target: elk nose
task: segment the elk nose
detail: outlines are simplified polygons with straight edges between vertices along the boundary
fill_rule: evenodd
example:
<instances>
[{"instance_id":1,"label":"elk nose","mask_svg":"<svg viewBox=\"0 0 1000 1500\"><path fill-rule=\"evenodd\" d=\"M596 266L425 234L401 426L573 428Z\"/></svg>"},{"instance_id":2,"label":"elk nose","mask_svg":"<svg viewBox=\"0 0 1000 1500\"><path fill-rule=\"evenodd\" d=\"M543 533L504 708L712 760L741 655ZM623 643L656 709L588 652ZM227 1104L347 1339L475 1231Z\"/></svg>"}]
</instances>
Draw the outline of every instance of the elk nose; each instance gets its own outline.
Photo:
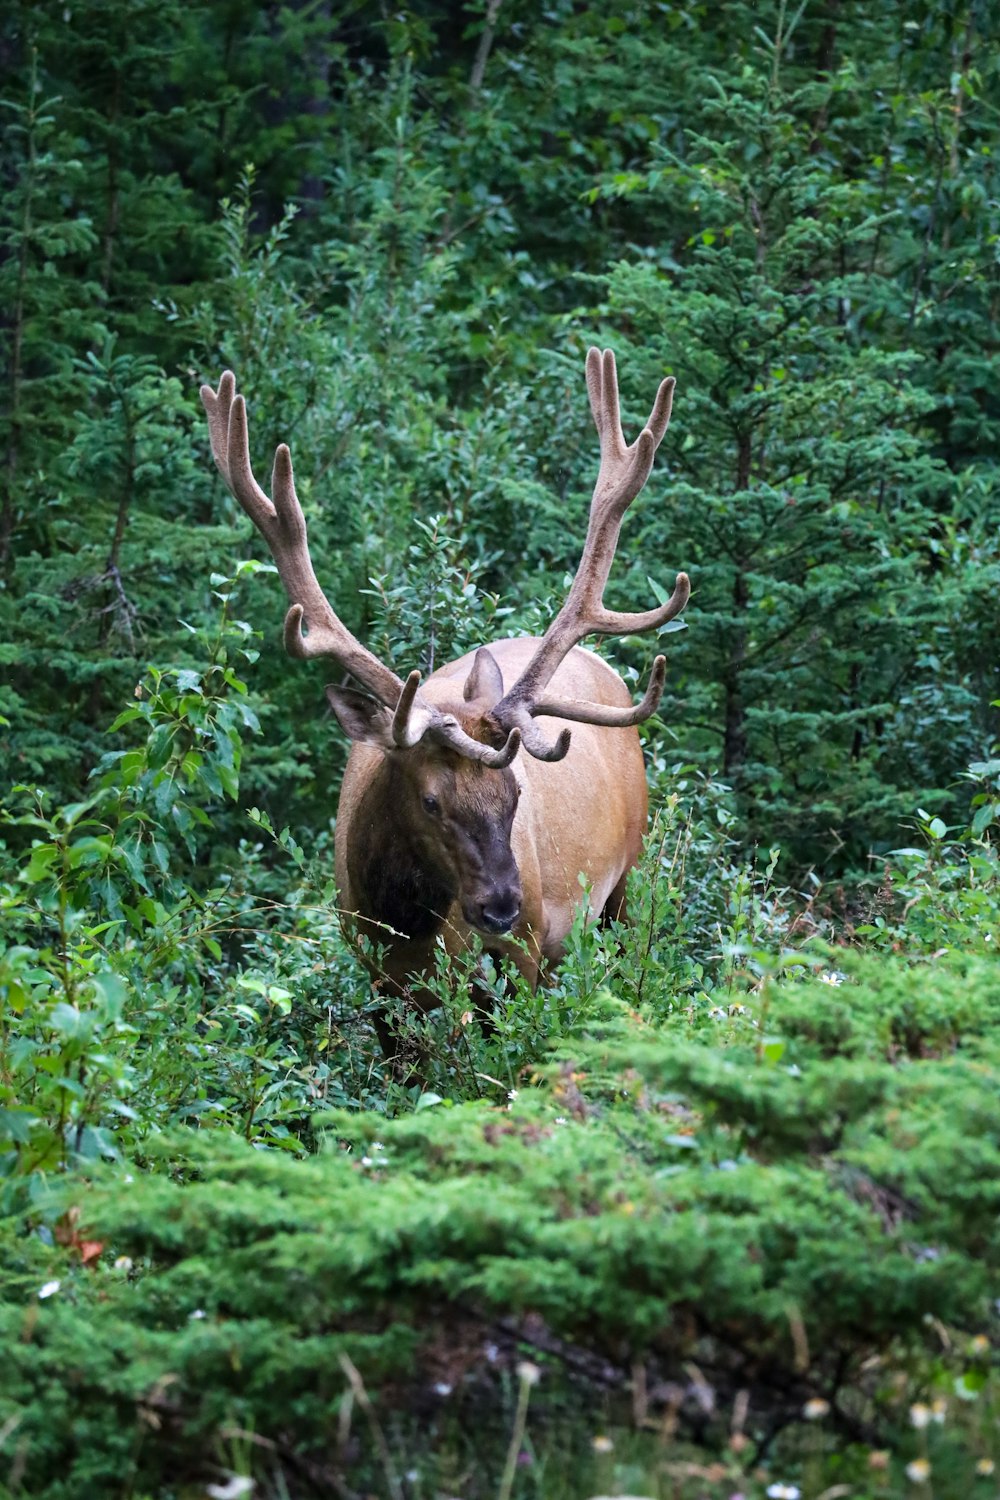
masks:
<instances>
[{"instance_id":1,"label":"elk nose","mask_svg":"<svg viewBox=\"0 0 1000 1500\"><path fill-rule=\"evenodd\" d=\"M513 896L500 894L491 898L481 905L481 925L487 932L499 934L509 932L515 925L520 915L520 900Z\"/></svg>"}]
</instances>

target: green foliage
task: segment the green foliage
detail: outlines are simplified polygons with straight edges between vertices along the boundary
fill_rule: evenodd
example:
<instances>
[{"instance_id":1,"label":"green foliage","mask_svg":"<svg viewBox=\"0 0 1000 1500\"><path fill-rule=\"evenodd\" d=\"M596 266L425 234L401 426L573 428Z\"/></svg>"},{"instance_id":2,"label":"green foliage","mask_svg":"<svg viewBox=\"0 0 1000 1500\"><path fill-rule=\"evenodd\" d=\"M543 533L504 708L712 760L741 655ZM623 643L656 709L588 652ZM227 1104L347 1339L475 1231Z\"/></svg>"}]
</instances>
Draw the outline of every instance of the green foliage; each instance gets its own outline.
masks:
<instances>
[{"instance_id":1,"label":"green foliage","mask_svg":"<svg viewBox=\"0 0 1000 1500\"><path fill-rule=\"evenodd\" d=\"M253 1150L224 1133L149 1138L142 1173L122 1165L39 1201L39 1211L70 1247L27 1275L23 1251L5 1317L17 1329L44 1276L60 1284L38 1307L29 1340L13 1339L0 1390L5 1419L18 1403L24 1470L36 1493L63 1494L62 1484L115 1486L124 1451L156 1412L137 1456L136 1483L153 1484L164 1451L191 1477L226 1461L226 1433L238 1427L258 1435L260 1481L288 1462L359 1482L374 1451L331 1453L331 1435L343 1421L346 1355L374 1399L429 1403L441 1443L449 1422L469 1421L513 1355L512 1333L537 1352L558 1413L560 1368L647 1369L649 1381L692 1360L711 1399L706 1436L723 1441L739 1389L752 1391L747 1437L759 1445L779 1412L787 1429L765 1472L800 1475L817 1456L835 1460L837 1424L883 1442L907 1422L907 1403L944 1393L953 1416L979 1402L982 1420L942 1435L955 1484L981 1454L997 1393L971 1335L992 1328L992 1292L997 1268L995 1160L1000 989L995 961L965 959L914 970L903 964L851 959L841 985L795 980L751 988L726 1018L727 1046L688 1008L650 1027L608 995L587 1036L567 1034L563 1059L503 1105L437 1100L394 1120L344 1110L319 1121L324 1147L307 1162ZM58 1381L91 1436L74 1457L62 1447L49 1404ZM832 1414L822 1439L793 1421L808 1400ZM969 1331L944 1358L934 1330L949 1324ZM492 1494L488 1463L466 1493ZM428 1486L443 1454L421 1449ZM462 1372L427 1397L436 1370ZM698 1394L678 1388L679 1416ZM405 1426L392 1445L406 1462ZM900 1435L901 1462L914 1444Z\"/></svg>"},{"instance_id":2,"label":"green foliage","mask_svg":"<svg viewBox=\"0 0 1000 1500\"><path fill-rule=\"evenodd\" d=\"M699 216L686 261L667 277L658 263L621 263L610 277L610 313L637 323L635 365L675 367L686 402L666 534L670 554L689 558L706 621L700 645L717 663L708 674L718 696L704 699L705 680L687 685L689 712L718 724L722 737L707 752L737 785L752 829L788 844L805 836L814 860L821 826L835 827L842 846L860 853L878 836L879 822L904 810L892 785L913 786L914 765L901 766L895 742L902 726L891 701L910 683L915 712L926 667L947 678L921 706L925 730L941 715L922 758L933 789L977 743L968 733L977 704L962 682L961 661L942 659L941 616L960 605L925 544L947 495L948 474L913 434L933 404L915 385L916 360L872 339L869 308L886 294L889 272L878 252L885 219L874 212L863 182L829 183L830 157L798 127L822 96L832 111L857 87L852 75L783 95L769 78L747 72L705 104L712 135L691 133L683 156L662 149L643 188ZM665 551L659 531L648 528L652 544Z\"/></svg>"},{"instance_id":3,"label":"green foliage","mask_svg":"<svg viewBox=\"0 0 1000 1500\"><path fill-rule=\"evenodd\" d=\"M141 6L14 6L4 32L20 65L5 150L9 392L5 479L9 585L1 598L8 750L25 781L42 772L66 798L80 797L107 710L146 667L183 654L176 619L201 624L210 605L205 577L246 546L247 527L191 445L197 380L231 365L249 396L257 463L288 438L323 580L348 624L408 667L430 656L418 588L390 608L369 602L407 588L416 521L440 529L518 627L541 628L574 560L591 470L578 361L590 328L621 355L628 423L666 368L680 379L675 425L651 489L629 526L614 586L632 603L684 565L697 582L689 638L671 643L680 757L729 782L744 841L783 843L799 867L856 873L915 804L954 822L961 806L943 791L956 766L983 759L994 731L985 706L996 693L995 363L984 340L995 319L995 162L988 125L997 81L993 21L974 6L963 21L938 5L911 27L881 14L824 19L823 7L728 7L724 18L679 5L657 23L644 11L483 12L463 38L439 8L383 20L287 9L269 22L244 2L224 8L147 0ZM283 826L294 791L303 830L328 815L325 733L307 674L289 674L268 652L259 670L273 730L247 769L249 798ZM270 642L282 607L274 588L253 609ZM617 658L639 671L645 658L624 642Z\"/></svg>"},{"instance_id":4,"label":"green foliage","mask_svg":"<svg viewBox=\"0 0 1000 1500\"><path fill-rule=\"evenodd\" d=\"M338 1016L364 983L335 934L334 896L327 881L280 902L266 895L260 843L231 850L232 874L219 854L215 813L225 799L237 799L245 733L259 727L235 665L256 659L251 627L229 615L235 579L220 578L221 621L202 643L210 660L202 669L152 670L110 732L142 731L140 742L104 755L88 798L56 808L42 791L19 785L4 820L10 841L0 892L5 924L0 946L0 988L4 1001L0 1072L0 1177L6 1180L8 1210L40 1191L47 1173L137 1144L147 1133L179 1120L232 1126L251 1139L297 1149L309 1115L320 1100L365 1097L364 1083L345 1089L346 1077L368 1067L339 1035ZM342 974L339 1007L312 978L314 958L336 943L327 977ZM289 833L275 836L265 813L251 819L301 869L306 858ZM296 930L291 964L269 927L290 920ZM255 574L260 565L247 562L237 577Z\"/></svg>"},{"instance_id":5,"label":"green foliage","mask_svg":"<svg viewBox=\"0 0 1000 1500\"><path fill-rule=\"evenodd\" d=\"M5 1495L364 1494L422 1497L653 1495L679 1500L914 1493L927 1463L938 1497L962 1496L997 1463L996 1308L1000 1040L998 679L996 18L982 2L912 11L821 4L476 4L402 9L131 0L13 0L0 21L8 77L0 158L0 755L11 785L0 788L0 1490ZM195 389L231 366L250 402L250 447L262 484L276 443L289 441L319 577L346 624L403 675L503 635L544 632L578 558L596 453L583 402L582 353L592 339L617 349L630 439L663 373L678 375L676 412L651 484L629 518L608 595L636 608L686 567L696 585L685 631L667 640L671 691L644 735L655 818L621 926L574 925L565 960L534 993L477 949L436 963L437 1010L394 1018L419 1061L420 1081L382 1073L369 977L339 928L330 834L343 755L309 666L292 669L277 647L285 602L259 539L213 472ZM628 681L645 675L653 643L624 638L608 650Z\"/></svg>"},{"instance_id":6,"label":"green foliage","mask_svg":"<svg viewBox=\"0 0 1000 1500\"><path fill-rule=\"evenodd\" d=\"M505 1386L519 1350L542 1360L546 1384L534 1485L550 1493L547 1463L585 1473L589 1438L570 1417L569 1371L613 1371L612 1390L641 1368L651 1391L694 1367L698 1381L677 1386L670 1422L721 1452L745 1388L753 1398L719 1475L747 1484L766 1454L764 1474L837 1475L842 1433L867 1435L846 1471L860 1476L874 1443L913 1463L906 1403L942 1398L968 1414L941 1438L955 1482L985 1455L996 1393L974 1337L989 1329L997 1256L993 1199L1000 1000L995 954L875 959L801 938L824 924L818 900L804 907L775 885L776 851L761 871L735 866L726 792L679 770L632 886L633 924L607 930L577 922L560 972L537 994L506 984L479 956L439 964L440 1008L417 1027L428 1070L423 1090L380 1084L362 1014L366 984L336 933L332 893L293 836L255 808L249 822L287 860L284 899L271 903L259 844L238 851L247 879L203 888L195 878L254 721L232 662L255 655L248 627L231 618L232 580L220 580L223 614L201 673L156 673L113 732L144 735L134 748L110 754L87 802L51 809L42 797L7 821L18 867L4 886L2 1087L7 1287L0 1314L13 1355L0 1382L0 1425L17 1425L16 1470L32 1493L119 1492L126 1453L136 1485L155 1488L168 1452L174 1476L246 1472L276 1496L298 1464L332 1484L379 1484L392 1465L415 1464L426 1494L467 1450L459 1433L485 1421L487 1459L466 1494L490 1494L503 1465ZM931 951L921 907L941 912L942 864L902 853L906 890L885 881L878 899L896 948ZM344 1440L355 1392L401 1408L392 1443ZM946 866L975 883L992 857L987 832L950 846ZM954 945L967 948L981 910L947 912ZM67 1400L89 1433L82 1448L53 1414ZM823 1431L796 1421L810 1402L830 1418ZM491 1025L481 1029L468 1000L473 977ZM233 1432L253 1431L260 1448L236 1453ZM618 1432L626 1413L612 1400L601 1423ZM432 1435L409 1422L430 1398ZM661 1463L639 1445L634 1460L645 1474ZM692 1463L679 1439L668 1463ZM958 1353L938 1353L938 1328Z\"/></svg>"}]
</instances>

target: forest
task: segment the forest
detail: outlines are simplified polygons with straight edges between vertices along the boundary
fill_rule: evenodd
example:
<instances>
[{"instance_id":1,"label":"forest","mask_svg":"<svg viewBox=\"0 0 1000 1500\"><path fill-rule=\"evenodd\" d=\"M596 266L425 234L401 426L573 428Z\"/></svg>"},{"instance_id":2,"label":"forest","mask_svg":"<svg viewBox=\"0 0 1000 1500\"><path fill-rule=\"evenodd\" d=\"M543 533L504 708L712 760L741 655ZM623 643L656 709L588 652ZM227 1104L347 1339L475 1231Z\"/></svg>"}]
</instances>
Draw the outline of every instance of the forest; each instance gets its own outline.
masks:
<instances>
[{"instance_id":1,"label":"forest","mask_svg":"<svg viewBox=\"0 0 1000 1500\"><path fill-rule=\"evenodd\" d=\"M1000 10L986 0L266 0L6 0L0 32L0 1500L370 1500L996 1500L1000 1459ZM659 631L587 639L640 700L658 651L666 657L665 695L639 729L650 801L648 835L628 882L627 920L588 922L585 878L563 956L537 984L472 941L427 961L427 1010L373 988L373 945L343 920L333 861L338 796L350 746L323 692L336 667L284 654L285 594L270 552L215 468L198 387L232 370L248 404L251 460L266 486L276 445L289 444L318 580L348 630L403 681L501 638L544 635L578 567L600 455L583 371L590 346L616 353L625 441L636 439L661 380L676 379L672 416L648 482L626 515L606 597L613 610L651 610L688 574L691 602ZM387 1014L407 1067L381 1048Z\"/></svg>"}]
</instances>

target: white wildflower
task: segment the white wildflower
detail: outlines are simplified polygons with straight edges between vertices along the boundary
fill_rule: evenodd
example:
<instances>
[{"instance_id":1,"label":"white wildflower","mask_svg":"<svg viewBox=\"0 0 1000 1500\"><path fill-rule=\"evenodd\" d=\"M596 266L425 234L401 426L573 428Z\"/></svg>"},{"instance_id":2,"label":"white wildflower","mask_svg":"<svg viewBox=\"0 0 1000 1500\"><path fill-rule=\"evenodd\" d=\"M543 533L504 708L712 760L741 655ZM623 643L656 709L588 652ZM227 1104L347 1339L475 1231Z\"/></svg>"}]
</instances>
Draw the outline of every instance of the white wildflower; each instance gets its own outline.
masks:
<instances>
[{"instance_id":1,"label":"white wildflower","mask_svg":"<svg viewBox=\"0 0 1000 1500\"><path fill-rule=\"evenodd\" d=\"M768 1486L766 1493L770 1500L800 1500L800 1488L793 1484L787 1484L780 1482L775 1482Z\"/></svg>"},{"instance_id":2,"label":"white wildflower","mask_svg":"<svg viewBox=\"0 0 1000 1500\"><path fill-rule=\"evenodd\" d=\"M905 1473L912 1482L922 1483L928 1480L931 1470L930 1462L924 1458L919 1458L912 1461L906 1466Z\"/></svg>"},{"instance_id":3,"label":"white wildflower","mask_svg":"<svg viewBox=\"0 0 1000 1500\"><path fill-rule=\"evenodd\" d=\"M532 1362L526 1360L518 1363L516 1367L516 1373L520 1381L529 1386L535 1386L541 1378L541 1369Z\"/></svg>"},{"instance_id":4,"label":"white wildflower","mask_svg":"<svg viewBox=\"0 0 1000 1500\"><path fill-rule=\"evenodd\" d=\"M52 1280L45 1283L38 1291L38 1297L41 1301L52 1296L60 1290L61 1284L60 1280Z\"/></svg>"},{"instance_id":5,"label":"white wildflower","mask_svg":"<svg viewBox=\"0 0 1000 1500\"><path fill-rule=\"evenodd\" d=\"M802 1412L804 1418L811 1421L820 1420L830 1412L830 1403L822 1398L813 1398L805 1403Z\"/></svg>"},{"instance_id":6,"label":"white wildflower","mask_svg":"<svg viewBox=\"0 0 1000 1500\"><path fill-rule=\"evenodd\" d=\"M240 1500L240 1497L251 1495L256 1486L254 1480L248 1476L233 1475L225 1484L210 1484L206 1486L206 1494L214 1500Z\"/></svg>"},{"instance_id":7,"label":"white wildflower","mask_svg":"<svg viewBox=\"0 0 1000 1500\"><path fill-rule=\"evenodd\" d=\"M925 1429L930 1423L933 1417L932 1408L923 1402L911 1405L909 1414L912 1427L920 1430Z\"/></svg>"}]
</instances>

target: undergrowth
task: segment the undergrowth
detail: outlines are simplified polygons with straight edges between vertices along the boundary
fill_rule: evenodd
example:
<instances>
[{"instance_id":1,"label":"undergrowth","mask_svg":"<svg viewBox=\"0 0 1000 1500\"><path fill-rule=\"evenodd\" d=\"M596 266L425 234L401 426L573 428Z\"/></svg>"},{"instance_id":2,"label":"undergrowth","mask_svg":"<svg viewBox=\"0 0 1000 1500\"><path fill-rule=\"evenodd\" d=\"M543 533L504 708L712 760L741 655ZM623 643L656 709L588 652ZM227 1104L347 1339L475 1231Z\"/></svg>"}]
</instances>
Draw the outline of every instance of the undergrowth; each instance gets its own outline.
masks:
<instances>
[{"instance_id":1,"label":"undergrowth","mask_svg":"<svg viewBox=\"0 0 1000 1500\"><path fill-rule=\"evenodd\" d=\"M564 962L535 993L479 953L441 962L433 979L441 1004L421 1020L401 1014L421 1059L421 1079L398 1082L377 1059L367 975L339 932L328 834L309 848L251 807L238 848L214 847L213 806L236 798L245 738L257 724L242 668L253 666L253 633L232 616L237 580L220 580L222 628L204 641L204 667L151 673L118 721L87 800L58 807L37 786L14 787L4 814L0 1042L0 1480L7 1495L217 1495L564 1496L896 1495L932 1476L938 1495L961 1494L997 1462L996 1314L1000 1252L1000 967L997 963L996 761L975 766L971 826L954 830L918 812L915 841L878 859L872 879L836 902L808 878L784 888L778 849L744 862L731 839L728 791L683 765L656 768L653 827L629 894L629 926L575 925Z\"/></svg>"}]
</instances>

